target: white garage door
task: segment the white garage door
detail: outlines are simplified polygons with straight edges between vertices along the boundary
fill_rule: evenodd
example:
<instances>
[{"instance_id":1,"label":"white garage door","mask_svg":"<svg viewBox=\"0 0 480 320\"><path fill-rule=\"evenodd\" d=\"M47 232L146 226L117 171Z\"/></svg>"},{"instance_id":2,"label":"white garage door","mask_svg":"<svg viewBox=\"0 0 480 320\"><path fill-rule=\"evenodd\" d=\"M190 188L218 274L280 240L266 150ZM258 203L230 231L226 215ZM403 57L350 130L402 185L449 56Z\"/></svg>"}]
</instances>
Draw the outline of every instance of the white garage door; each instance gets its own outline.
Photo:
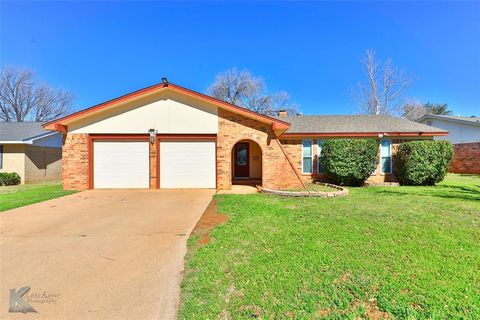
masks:
<instances>
[{"instance_id":1,"label":"white garage door","mask_svg":"<svg viewBox=\"0 0 480 320\"><path fill-rule=\"evenodd\" d=\"M160 141L160 188L216 188L216 161L215 142L211 141Z\"/></svg>"},{"instance_id":2,"label":"white garage door","mask_svg":"<svg viewBox=\"0 0 480 320\"><path fill-rule=\"evenodd\" d=\"M93 159L94 165L94 188L149 188L149 147L148 142L116 142L94 141L94 155Z\"/></svg>"}]
</instances>

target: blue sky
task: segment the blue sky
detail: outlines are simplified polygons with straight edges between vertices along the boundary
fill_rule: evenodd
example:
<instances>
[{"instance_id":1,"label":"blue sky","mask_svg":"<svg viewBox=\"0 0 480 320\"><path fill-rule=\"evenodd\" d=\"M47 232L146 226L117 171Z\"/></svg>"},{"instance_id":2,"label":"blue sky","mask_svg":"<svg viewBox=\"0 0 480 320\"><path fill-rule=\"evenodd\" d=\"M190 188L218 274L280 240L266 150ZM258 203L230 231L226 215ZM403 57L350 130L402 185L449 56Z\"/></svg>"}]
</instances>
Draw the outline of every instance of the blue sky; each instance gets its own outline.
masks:
<instances>
[{"instance_id":1,"label":"blue sky","mask_svg":"<svg viewBox=\"0 0 480 320\"><path fill-rule=\"evenodd\" d=\"M345 114L358 112L349 95L349 88L364 78L357 59L365 49L374 49L381 58L391 57L394 62L416 76L417 80L409 91L408 96L426 102L447 102L455 114L480 116L480 3L470 2L325 2L245 2L9 2L1 1L1 30L0 63L33 67L41 79L55 86L72 91L75 96L75 110L81 109L158 82L164 75L175 83L204 93L218 72L231 67L246 68L265 79L270 91L286 90L304 114Z\"/></svg>"}]
</instances>

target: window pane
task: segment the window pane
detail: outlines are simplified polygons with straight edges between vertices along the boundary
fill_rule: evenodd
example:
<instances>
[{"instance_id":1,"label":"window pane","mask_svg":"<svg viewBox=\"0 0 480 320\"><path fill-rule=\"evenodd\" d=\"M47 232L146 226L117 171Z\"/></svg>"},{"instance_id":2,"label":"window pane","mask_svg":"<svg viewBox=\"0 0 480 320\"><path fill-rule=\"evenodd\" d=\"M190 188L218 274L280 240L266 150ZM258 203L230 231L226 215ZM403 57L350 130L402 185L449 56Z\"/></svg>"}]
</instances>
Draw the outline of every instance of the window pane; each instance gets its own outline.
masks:
<instances>
[{"instance_id":1,"label":"window pane","mask_svg":"<svg viewBox=\"0 0 480 320\"><path fill-rule=\"evenodd\" d=\"M310 157L303 157L303 173L312 173L312 158Z\"/></svg>"},{"instance_id":2,"label":"window pane","mask_svg":"<svg viewBox=\"0 0 480 320\"><path fill-rule=\"evenodd\" d=\"M303 143L303 157L311 157L312 155L312 141L310 140L304 140Z\"/></svg>"},{"instance_id":3,"label":"window pane","mask_svg":"<svg viewBox=\"0 0 480 320\"><path fill-rule=\"evenodd\" d=\"M381 140L381 172L384 173L391 173L391 140L387 139L383 139L385 140Z\"/></svg>"},{"instance_id":4,"label":"window pane","mask_svg":"<svg viewBox=\"0 0 480 320\"><path fill-rule=\"evenodd\" d=\"M391 157L382 157L381 159L381 163L382 173L391 173L391 160L390 162Z\"/></svg>"},{"instance_id":5,"label":"window pane","mask_svg":"<svg viewBox=\"0 0 480 320\"><path fill-rule=\"evenodd\" d=\"M389 157L391 155L390 152L390 144L391 144L390 140L382 140L381 143L381 157Z\"/></svg>"},{"instance_id":6,"label":"window pane","mask_svg":"<svg viewBox=\"0 0 480 320\"><path fill-rule=\"evenodd\" d=\"M237 148L236 161L236 165L242 165L240 166L247 165L247 146L245 145L238 145Z\"/></svg>"}]
</instances>

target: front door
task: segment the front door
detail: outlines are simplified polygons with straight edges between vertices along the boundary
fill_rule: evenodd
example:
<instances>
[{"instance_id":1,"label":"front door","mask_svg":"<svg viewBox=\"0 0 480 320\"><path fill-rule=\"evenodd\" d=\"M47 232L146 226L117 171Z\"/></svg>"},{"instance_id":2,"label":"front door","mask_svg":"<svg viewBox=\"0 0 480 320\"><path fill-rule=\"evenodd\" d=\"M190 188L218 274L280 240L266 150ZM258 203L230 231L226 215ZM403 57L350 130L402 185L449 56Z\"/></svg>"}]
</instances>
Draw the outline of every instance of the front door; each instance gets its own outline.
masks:
<instances>
[{"instance_id":1,"label":"front door","mask_svg":"<svg viewBox=\"0 0 480 320\"><path fill-rule=\"evenodd\" d=\"M234 154L234 177L239 178L248 178L249 176L249 144L247 143L238 143L235 145Z\"/></svg>"}]
</instances>

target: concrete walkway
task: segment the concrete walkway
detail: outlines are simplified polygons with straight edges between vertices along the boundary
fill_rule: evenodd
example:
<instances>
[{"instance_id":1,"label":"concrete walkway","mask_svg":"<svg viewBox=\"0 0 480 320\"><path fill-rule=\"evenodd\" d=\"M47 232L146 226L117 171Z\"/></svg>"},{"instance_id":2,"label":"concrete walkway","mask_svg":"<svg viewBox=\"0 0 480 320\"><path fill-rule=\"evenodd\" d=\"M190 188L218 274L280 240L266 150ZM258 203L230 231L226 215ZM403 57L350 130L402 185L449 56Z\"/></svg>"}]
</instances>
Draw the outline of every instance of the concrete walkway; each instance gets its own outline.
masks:
<instances>
[{"instance_id":1,"label":"concrete walkway","mask_svg":"<svg viewBox=\"0 0 480 320\"><path fill-rule=\"evenodd\" d=\"M216 190L94 190L72 195L0 213L0 281L0 319L171 319L175 318L188 236L210 201ZM26 296L30 296L31 306L39 313L8 313L8 304L10 288L32 287Z\"/></svg>"},{"instance_id":2,"label":"concrete walkway","mask_svg":"<svg viewBox=\"0 0 480 320\"><path fill-rule=\"evenodd\" d=\"M258 192L257 188L252 186L246 185L232 185L231 189L229 190L219 190L218 189L217 194L238 194L242 195L243 194L251 194L258 193Z\"/></svg>"}]
</instances>

